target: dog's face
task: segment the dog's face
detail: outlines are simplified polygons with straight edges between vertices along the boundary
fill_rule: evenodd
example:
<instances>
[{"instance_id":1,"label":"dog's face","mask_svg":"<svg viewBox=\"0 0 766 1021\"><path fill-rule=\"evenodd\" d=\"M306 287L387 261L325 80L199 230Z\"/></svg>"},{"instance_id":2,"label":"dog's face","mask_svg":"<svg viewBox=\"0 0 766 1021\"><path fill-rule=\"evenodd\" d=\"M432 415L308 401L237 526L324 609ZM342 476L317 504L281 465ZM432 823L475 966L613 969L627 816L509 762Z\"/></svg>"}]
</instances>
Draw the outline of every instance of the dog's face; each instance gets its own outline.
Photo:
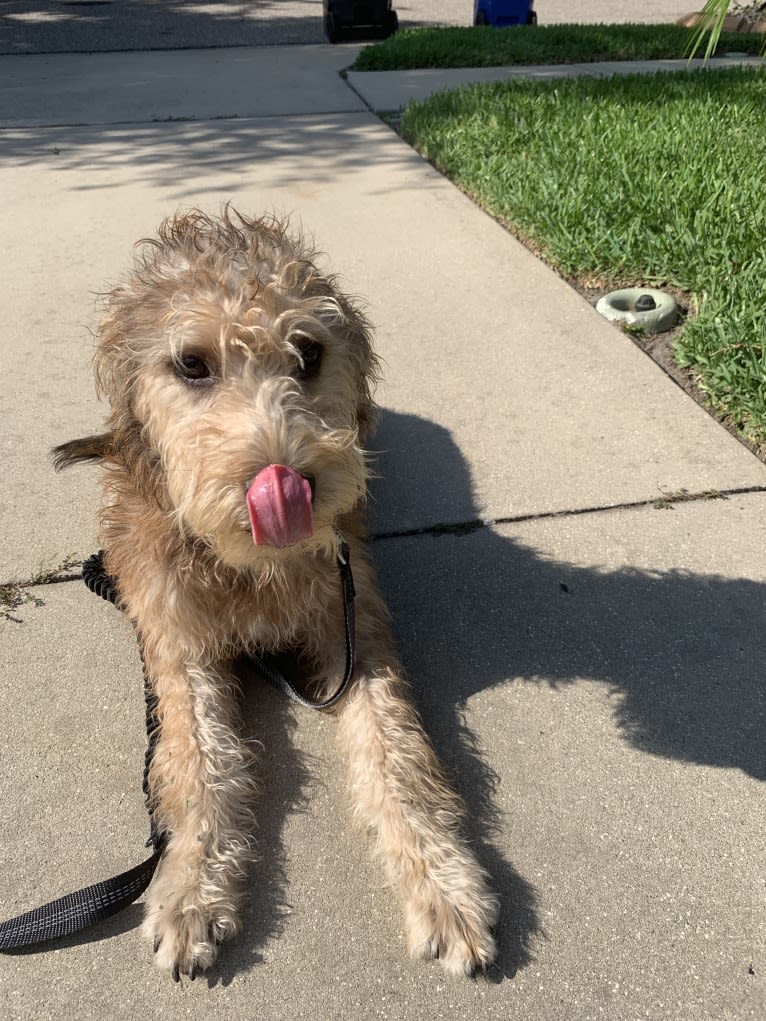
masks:
<instances>
[{"instance_id":1,"label":"dog's face","mask_svg":"<svg viewBox=\"0 0 766 1021\"><path fill-rule=\"evenodd\" d=\"M371 392L375 366L365 319L329 278L318 273L310 252L277 221L233 219L228 212L219 220L195 213L164 222L157 241L145 242L133 276L107 296L107 311L99 331L95 361L97 384L111 404L112 455L143 487L157 496L187 535L205 540L223 561L237 568L308 548L330 550L334 546L333 522L363 499L366 486L365 437L374 415Z\"/></svg>"}]
</instances>

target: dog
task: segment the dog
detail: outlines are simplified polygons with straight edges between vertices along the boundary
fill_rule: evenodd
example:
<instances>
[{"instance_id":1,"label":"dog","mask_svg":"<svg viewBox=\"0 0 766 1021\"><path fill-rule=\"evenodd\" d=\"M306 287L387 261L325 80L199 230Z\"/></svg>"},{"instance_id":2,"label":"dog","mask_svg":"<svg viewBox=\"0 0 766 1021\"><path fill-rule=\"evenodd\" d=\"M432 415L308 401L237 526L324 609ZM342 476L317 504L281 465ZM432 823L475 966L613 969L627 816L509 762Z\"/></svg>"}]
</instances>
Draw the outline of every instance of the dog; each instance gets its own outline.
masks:
<instances>
[{"instance_id":1,"label":"dog","mask_svg":"<svg viewBox=\"0 0 766 1021\"><path fill-rule=\"evenodd\" d=\"M302 234L272 215L250 220L226 205L216 217L193 209L164 220L156 238L138 242L132 271L106 295L94 353L95 386L111 408L105 432L56 447L56 467L100 461L103 491L99 528L107 571L117 588L120 605L136 626L157 716L146 793L154 827L164 836L164 854L146 895L143 928L160 968L192 979L215 962L220 943L239 931L238 908L256 850L252 828L256 793L252 751L238 734L240 687L232 666L241 654L299 649L311 689L324 698L337 687L344 670L344 623L336 566L340 537L350 551L356 594L356 661L351 684L330 711L348 767L355 820L372 833L377 854L401 900L410 955L437 959L450 974L471 975L494 961L498 899L462 832L464 805L448 782L414 708L365 543L364 506L369 465L364 445L377 416L373 396L378 368L367 320L355 302L317 268L318 255Z\"/></svg>"}]
</instances>

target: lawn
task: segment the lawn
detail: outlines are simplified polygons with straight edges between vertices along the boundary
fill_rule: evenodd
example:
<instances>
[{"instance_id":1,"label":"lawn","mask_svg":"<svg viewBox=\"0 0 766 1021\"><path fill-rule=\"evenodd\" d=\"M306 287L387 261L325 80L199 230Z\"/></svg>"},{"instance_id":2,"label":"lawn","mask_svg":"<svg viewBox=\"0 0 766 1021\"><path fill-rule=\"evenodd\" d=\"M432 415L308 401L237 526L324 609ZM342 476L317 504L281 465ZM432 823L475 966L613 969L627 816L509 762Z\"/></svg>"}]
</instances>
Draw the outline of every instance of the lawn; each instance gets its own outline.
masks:
<instances>
[{"instance_id":1,"label":"lawn","mask_svg":"<svg viewBox=\"0 0 766 1021\"><path fill-rule=\"evenodd\" d=\"M671 74L632 75L607 79L587 77L549 82L518 80L443 93L406 109L401 126L403 136L462 189L532 247L562 275L582 285L609 288L640 284L674 287L690 295L691 315L674 343L677 360L690 369L715 411L734 425L762 454L766 452L766 235L766 71L734 68Z\"/></svg>"},{"instance_id":2,"label":"lawn","mask_svg":"<svg viewBox=\"0 0 766 1021\"><path fill-rule=\"evenodd\" d=\"M365 47L360 52L352 69L365 71L403 69L578 63L609 60L681 59L686 55L694 35L693 30L673 25L619 25L577 25L525 26L502 29L488 27L411 29L398 32L381 43ZM734 51L756 55L761 52L764 41L763 35L722 33L716 53Z\"/></svg>"}]
</instances>

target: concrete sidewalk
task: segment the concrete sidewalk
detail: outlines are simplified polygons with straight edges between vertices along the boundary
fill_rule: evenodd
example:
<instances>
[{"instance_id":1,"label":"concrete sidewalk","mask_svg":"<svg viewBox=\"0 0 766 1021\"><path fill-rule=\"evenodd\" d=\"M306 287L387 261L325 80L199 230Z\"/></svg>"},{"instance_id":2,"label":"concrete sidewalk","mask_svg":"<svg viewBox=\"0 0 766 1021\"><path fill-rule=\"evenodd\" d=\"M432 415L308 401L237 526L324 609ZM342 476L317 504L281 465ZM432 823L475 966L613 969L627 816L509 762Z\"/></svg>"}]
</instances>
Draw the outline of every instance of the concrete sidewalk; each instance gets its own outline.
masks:
<instances>
[{"instance_id":1,"label":"concrete sidewalk","mask_svg":"<svg viewBox=\"0 0 766 1021\"><path fill-rule=\"evenodd\" d=\"M321 47L235 53L237 86L225 110L219 72L182 54L164 54L162 75L146 54L125 55L104 88L102 56L62 58L47 78L0 57L8 104L0 163L6 209L2 267L7 299L0 365L4 432L0 503L5 524L0 580L22 580L94 549L97 488L92 469L53 476L46 452L57 441L98 429L102 417L89 374L94 293L116 280L134 243L180 205L296 211L352 291L366 296L385 368L372 516L375 556L427 726L473 811L474 836L503 900L498 982L459 982L406 959L397 909L349 822L329 720L290 709L277 694L254 685L246 707L247 732L264 743L264 802L258 814L262 856L247 899L244 930L209 977L177 986L155 971L137 928L138 906L89 933L33 954L0 957L0 996L10 1019L93 1017L494 1019L738 1019L766 1017L764 882L766 468L691 401L626 338L418 157L337 78L353 50ZM1 620L5 802L0 840L2 918L137 862L146 825L139 785L144 744L139 663L129 625L74 580L24 590L32 597Z\"/></svg>"},{"instance_id":2,"label":"concrete sidewalk","mask_svg":"<svg viewBox=\"0 0 766 1021\"><path fill-rule=\"evenodd\" d=\"M591 63L454 69L416 69L404 71L348 72L347 79L349 84L371 109L382 113L402 110L410 101L421 101L438 92L468 85L501 82L519 78L547 81L586 75L597 77L632 74L654 74L660 72L683 72L703 68L709 69L733 66L764 67L764 58L739 55L722 55L707 62L702 60L606 61Z\"/></svg>"}]
</instances>

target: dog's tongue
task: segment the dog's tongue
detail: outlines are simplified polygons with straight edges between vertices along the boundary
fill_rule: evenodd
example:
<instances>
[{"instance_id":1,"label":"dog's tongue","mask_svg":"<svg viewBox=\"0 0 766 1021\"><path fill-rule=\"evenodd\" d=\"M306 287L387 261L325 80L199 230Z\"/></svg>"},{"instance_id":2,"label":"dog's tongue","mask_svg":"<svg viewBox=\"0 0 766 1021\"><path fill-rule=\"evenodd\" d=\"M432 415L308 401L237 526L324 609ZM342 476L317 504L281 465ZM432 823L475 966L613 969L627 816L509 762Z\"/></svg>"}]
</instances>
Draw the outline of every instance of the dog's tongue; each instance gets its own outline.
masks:
<instances>
[{"instance_id":1,"label":"dog's tongue","mask_svg":"<svg viewBox=\"0 0 766 1021\"><path fill-rule=\"evenodd\" d=\"M293 469L282 465L271 465L259 472L250 485L246 497L254 544L278 547L286 547L312 535L312 496L309 481Z\"/></svg>"}]
</instances>

